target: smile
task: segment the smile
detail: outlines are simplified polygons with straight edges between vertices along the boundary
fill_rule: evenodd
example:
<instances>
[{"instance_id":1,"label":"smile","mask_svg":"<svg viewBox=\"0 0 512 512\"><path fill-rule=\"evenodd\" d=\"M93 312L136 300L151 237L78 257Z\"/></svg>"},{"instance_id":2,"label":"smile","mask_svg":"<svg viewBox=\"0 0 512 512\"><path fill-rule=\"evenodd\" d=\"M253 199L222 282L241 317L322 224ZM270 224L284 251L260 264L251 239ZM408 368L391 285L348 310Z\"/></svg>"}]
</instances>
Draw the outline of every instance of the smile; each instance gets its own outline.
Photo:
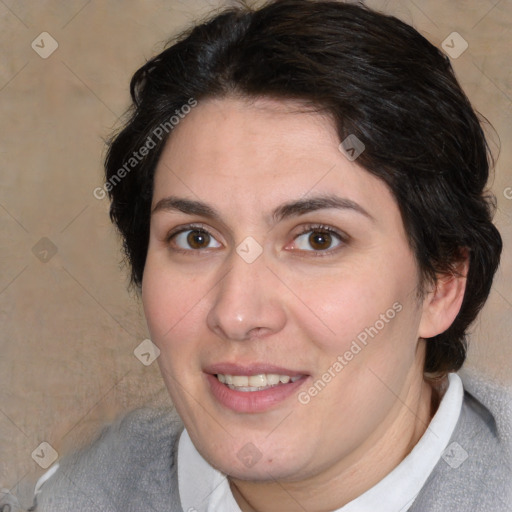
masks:
<instances>
[{"instance_id":1,"label":"smile","mask_svg":"<svg viewBox=\"0 0 512 512\"><path fill-rule=\"evenodd\" d=\"M213 374L205 373L208 388L215 403L237 413L262 413L284 405L291 397L296 395L302 386L311 378L305 374L292 375L269 373L260 373L252 375L236 375L225 373L217 373Z\"/></svg>"},{"instance_id":2,"label":"smile","mask_svg":"<svg viewBox=\"0 0 512 512\"><path fill-rule=\"evenodd\" d=\"M252 392L265 390L291 382L295 382L304 376L298 375L291 377L288 375L282 375L270 373L269 374L245 375L238 375L220 374L215 375L219 381L230 389L245 392Z\"/></svg>"}]
</instances>

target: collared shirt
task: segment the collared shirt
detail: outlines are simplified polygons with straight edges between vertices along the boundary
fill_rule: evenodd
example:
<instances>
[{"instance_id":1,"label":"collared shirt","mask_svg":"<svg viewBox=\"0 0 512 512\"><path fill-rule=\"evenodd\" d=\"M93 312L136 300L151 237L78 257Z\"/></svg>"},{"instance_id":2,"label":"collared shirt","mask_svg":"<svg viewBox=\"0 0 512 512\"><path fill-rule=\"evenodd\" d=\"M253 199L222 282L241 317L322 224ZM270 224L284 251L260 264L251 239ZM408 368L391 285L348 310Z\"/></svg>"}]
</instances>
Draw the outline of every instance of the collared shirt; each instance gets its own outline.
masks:
<instances>
[{"instance_id":1,"label":"collared shirt","mask_svg":"<svg viewBox=\"0 0 512 512\"><path fill-rule=\"evenodd\" d=\"M460 415L464 393L461 378L456 374L451 372L448 376L448 386L441 399L439 406L426 431L412 450L401 463L379 482L360 496L333 512L363 512L379 510L379 512L405 512L411 505L442 456L454 431ZM185 429L180 436L178 450L178 478L180 498L184 512L242 512L231 491L226 475L211 466L197 451Z\"/></svg>"}]
</instances>

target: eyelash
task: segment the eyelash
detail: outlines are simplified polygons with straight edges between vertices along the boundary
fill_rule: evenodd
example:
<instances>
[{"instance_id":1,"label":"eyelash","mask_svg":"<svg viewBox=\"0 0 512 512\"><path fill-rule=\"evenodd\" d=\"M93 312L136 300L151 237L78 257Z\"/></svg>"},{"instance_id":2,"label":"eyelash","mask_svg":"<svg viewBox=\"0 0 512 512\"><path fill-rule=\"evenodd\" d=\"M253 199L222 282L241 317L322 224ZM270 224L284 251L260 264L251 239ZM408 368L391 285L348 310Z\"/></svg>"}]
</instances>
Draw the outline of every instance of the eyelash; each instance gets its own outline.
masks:
<instances>
[{"instance_id":1,"label":"eyelash","mask_svg":"<svg viewBox=\"0 0 512 512\"><path fill-rule=\"evenodd\" d=\"M317 251L315 250L307 251L301 250L301 252L306 252L311 253L316 257L322 257L330 255L342 248L343 244L345 244L349 237L343 233L323 224L309 224L302 227L300 232L294 237L294 240L307 233L316 231L320 233L333 235L340 240L340 245L332 249L322 250ZM189 224L169 233L165 238L165 242L169 245L173 238L182 233L195 230L207 233L210 237L215 238L202 224ZM187 254L194 253L201 253L208 249L190 249L172 248L173 251Z\"/></svg>"},{"instance_id":2,"label":"eyelash","mask_svg":"<svg viewBox=\"0 0 512 512\"><path fill-rule=\"evenodd\" d=\"M348 236L343 233L323 224L309 224L302 227L300 232L294 237L294 240L300 236L307 233L312 232L316 232L324 234L334 235L338 239L341 244L332 249L315 251L317 250L306 251L302 251L311 253L315 257L321 257L330 255L336 252L342 248L344 244L348 241Z\"/></svg>"}]
</instances>

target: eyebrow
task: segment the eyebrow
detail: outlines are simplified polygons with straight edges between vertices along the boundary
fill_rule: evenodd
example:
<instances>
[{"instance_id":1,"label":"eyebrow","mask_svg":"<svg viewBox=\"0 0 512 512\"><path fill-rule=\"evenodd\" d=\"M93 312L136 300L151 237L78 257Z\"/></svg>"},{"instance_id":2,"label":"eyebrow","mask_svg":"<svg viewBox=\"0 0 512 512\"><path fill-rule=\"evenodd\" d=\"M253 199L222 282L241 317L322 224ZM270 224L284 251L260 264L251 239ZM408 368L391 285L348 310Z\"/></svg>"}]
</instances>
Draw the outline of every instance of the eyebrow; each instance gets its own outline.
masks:
<instances>
[{"instance_id":1,"label":"eyebrow","mask_svg":"<svg viewBox=\"0 0 512 512\"><path fill-rule=\"evenodd\" d=\"M291 217L303 215L321 209L330 209L347 210L355 212L364 216L371 220L375 220L361 205L347 198L343 198L335 195L323 195L297 200L285 203L279 206L272 211L270 217L270 223L276 223ZM178 211L190 215L196 215L222 222L221 215L212 207L204 202L182 198L174 196L169 196L158 201L151 213L152 215L160 211L168 211L166 212Z\"/></svg>"}]
</instances>

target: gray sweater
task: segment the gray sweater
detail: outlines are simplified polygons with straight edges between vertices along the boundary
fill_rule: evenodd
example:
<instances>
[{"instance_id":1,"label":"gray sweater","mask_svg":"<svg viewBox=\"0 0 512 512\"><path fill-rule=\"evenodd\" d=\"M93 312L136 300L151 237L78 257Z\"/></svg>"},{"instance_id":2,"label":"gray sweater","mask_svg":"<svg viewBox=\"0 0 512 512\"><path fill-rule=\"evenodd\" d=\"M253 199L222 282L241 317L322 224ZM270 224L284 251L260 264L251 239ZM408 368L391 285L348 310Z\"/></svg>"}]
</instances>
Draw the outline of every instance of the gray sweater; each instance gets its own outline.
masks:
<instances>
[{"instance_id":1,"label":"gray sweater","mask_svg":"<svg viewBox=\"0 0 512 512\"><path fill-rule=\"evenodd\" d=\"M40 512L183 512L180 504L177 474L177 444L183 425L176 412L170 409L156 409L144 408L133 411L103 430L98 439L89 447L62 460L56 474L44 484L32 510ZM502 389L491 385L484 380L459 374L463 381L465 393L460 417L446 452L434 469L421 491L408 510L414 512L512 512L512 459L510 451L512 428L510 421L511 396Z\"/></svg>"}]
</instances>

